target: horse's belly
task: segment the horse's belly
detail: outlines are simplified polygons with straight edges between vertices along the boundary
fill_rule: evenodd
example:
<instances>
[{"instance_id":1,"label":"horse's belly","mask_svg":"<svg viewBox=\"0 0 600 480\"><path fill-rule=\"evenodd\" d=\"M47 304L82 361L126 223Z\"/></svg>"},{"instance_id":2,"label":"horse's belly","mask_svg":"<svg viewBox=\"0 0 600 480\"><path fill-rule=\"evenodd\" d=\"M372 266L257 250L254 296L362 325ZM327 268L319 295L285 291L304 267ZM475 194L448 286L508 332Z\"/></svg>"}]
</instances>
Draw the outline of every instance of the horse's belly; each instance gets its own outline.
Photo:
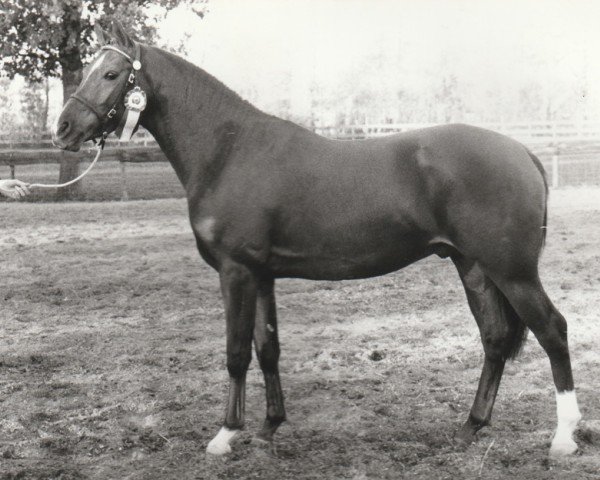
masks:
<instances>
[{"instance_id":1,"label":"horse's belly","mask_svg":"<svg viewBox=\"0 0 600 480\"><path fill-rule=\"evenodd\" d=\"M272 245L268 262L268 268L277 277L293 277L320 280L336 280L366 278L386 274L402 268L432 253L430 246L423 235L413 234L412 235L379 237L369 242L343 242L330 241L307 244L292 243L285 245Z\"/></svg>"}]
</instances>

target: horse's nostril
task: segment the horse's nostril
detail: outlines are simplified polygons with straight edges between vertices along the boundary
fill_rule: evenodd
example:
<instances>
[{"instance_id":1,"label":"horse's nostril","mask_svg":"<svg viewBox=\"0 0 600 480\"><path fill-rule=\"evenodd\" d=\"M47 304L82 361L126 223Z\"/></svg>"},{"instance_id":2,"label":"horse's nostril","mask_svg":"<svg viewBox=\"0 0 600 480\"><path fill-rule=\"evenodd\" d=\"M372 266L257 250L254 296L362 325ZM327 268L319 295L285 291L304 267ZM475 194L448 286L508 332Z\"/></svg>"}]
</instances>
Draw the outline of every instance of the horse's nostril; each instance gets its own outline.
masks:
<instances>
[{"instance_id":1,"label":"horse's nostril","mask_svg":"<svg viewBox=\"0 0 600 480\"><path fill-rule=\"evenodd\" d=\"M61 135L65 134L68 130L70 125L68 121L65 121L61 123L57 131L57 135Z\"/></svg>"}]
</instances>

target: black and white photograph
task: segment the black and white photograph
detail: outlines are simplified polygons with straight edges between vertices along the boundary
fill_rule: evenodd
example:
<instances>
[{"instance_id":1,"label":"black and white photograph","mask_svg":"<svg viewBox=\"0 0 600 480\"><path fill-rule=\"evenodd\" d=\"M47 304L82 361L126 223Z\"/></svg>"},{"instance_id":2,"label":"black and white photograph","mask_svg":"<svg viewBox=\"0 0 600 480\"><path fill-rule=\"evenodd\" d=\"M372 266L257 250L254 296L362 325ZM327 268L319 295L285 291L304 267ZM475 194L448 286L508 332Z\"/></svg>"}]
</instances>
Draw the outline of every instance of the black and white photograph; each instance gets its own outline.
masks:
<instances>
[{"instance_id":1,"label":"black and white photograph","mask_svg":"<svg viewBox=\"0 0 600 480\"><path fill-rule=\"evenodd\" d=\"M314 480L600 479L600 1L591 0L1 0L0 5L0 480L154 480L215 479Z\"/></svg>"}]
</instances>

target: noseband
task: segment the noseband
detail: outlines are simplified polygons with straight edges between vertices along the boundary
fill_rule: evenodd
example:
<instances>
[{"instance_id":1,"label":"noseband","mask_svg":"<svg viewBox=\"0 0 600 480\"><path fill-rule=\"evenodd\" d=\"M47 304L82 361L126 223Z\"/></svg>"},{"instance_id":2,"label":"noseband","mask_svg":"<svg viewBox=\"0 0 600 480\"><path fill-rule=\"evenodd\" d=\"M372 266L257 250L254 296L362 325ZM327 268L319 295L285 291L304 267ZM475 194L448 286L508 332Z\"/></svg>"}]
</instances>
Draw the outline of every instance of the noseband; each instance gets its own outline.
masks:
<instances>
[{"instance_id":1,"label":"noseband","mask_svg":"<svg viewBox=\"0 0 600 480\"><path fill-rule=\"evenodd\" d=\"M124 57L131 63L132 67L125 86L125 94L120 96L107 113L103 113L87 99L76 92L69 97L77 101L93 112L100 122L103 130L102 136L103 140L108 134L106 130L107 124L113 119L117 112L117 107L121 98L125 97L126 117L125 125L121 135L120 140L129 140L140 116L146 105L146 94L137 86L136 77L136 72L141 69L140 54L140 47L138 43L134 41L135 49L135 59L120 49L111 45L106 45L100 48L101 51L110 50L117 52ZM133 115L128 114L133 111Z\"/></svg>"}]
</instances>

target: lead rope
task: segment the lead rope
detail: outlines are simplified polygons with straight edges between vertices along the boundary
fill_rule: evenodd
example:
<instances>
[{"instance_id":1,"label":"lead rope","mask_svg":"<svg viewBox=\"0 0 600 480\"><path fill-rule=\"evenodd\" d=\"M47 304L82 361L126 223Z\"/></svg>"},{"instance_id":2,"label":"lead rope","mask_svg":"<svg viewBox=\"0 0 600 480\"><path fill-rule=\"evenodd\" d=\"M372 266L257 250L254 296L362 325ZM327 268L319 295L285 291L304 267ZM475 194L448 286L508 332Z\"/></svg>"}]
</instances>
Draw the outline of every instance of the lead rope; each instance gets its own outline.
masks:
<instances>
[{"instance_id":1,"label":"lead rope","mask_svg":"<svg viewBox=\"0 0 600 480\"><path fill-rule=\"evenodd\" d=\"M104 147L107 134L103 133L102 137L96 147L97 151L95 157L92 162L84 172L76 178L67 182L60 184L46 184L36 183L28 185L29 188L61 188L66 187L75 183L79 181L89 173L97 162L102 152Z\"/></svg>"}]
</instances>

